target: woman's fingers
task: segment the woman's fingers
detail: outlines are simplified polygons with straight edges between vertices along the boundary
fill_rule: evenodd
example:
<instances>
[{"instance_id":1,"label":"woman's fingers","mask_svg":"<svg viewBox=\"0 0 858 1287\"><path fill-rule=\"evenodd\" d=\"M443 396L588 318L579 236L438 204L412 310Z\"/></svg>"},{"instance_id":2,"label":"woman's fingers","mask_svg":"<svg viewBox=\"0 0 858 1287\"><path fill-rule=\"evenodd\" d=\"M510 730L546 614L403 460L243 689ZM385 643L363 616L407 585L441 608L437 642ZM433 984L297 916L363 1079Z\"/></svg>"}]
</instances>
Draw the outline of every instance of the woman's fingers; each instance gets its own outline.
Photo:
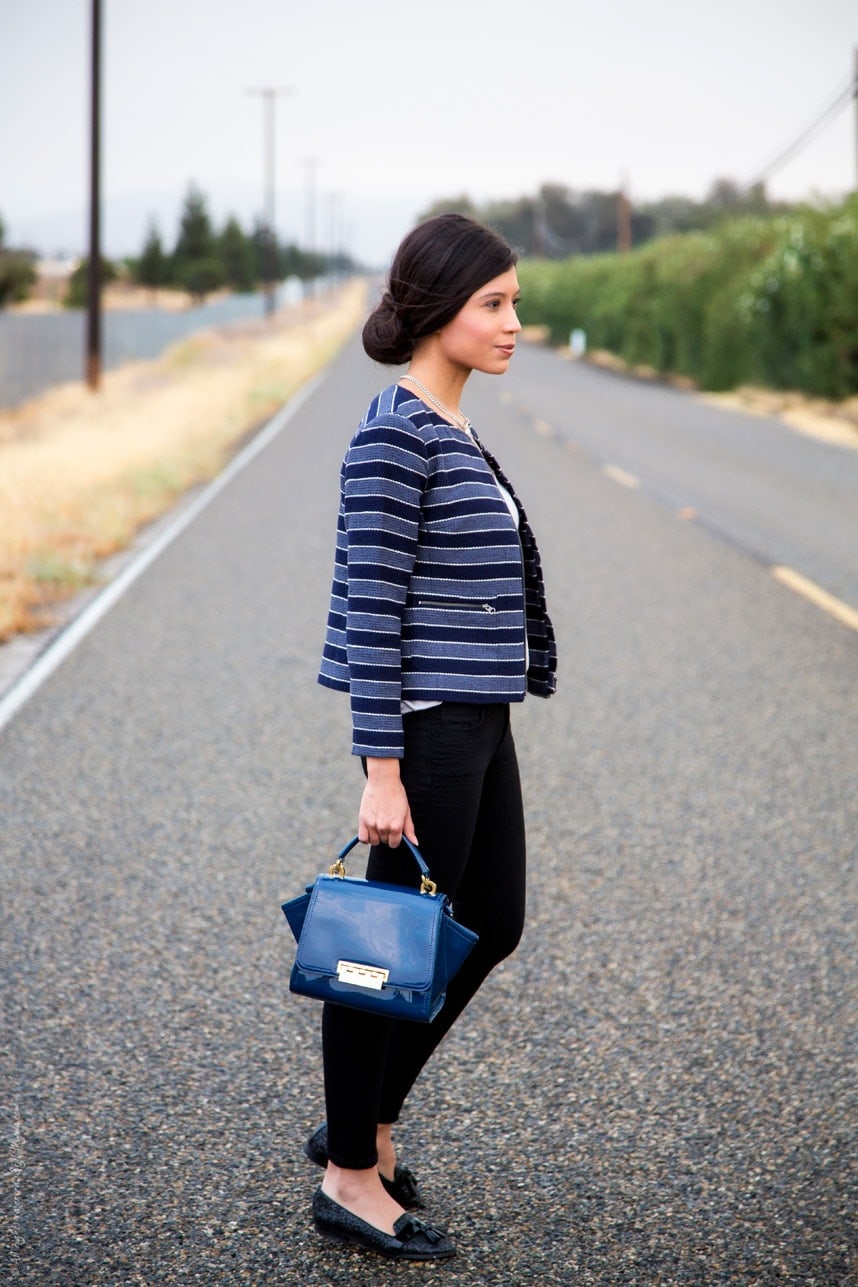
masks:
<instances>
[{"instance_id":1,"label":"woman's fingers","mask_svg":"<svg viewBox=\"0 0 858 1287\"><path fill-rule=\"evenodd\" d=\"M380 785L368 783L363 792L359 812L358 835L362 843L385 844L393 848L399 847L404 833L412 843L416 843L413 823L405 791L397 776L396 781Z\"/></svg>"}]
</instances>

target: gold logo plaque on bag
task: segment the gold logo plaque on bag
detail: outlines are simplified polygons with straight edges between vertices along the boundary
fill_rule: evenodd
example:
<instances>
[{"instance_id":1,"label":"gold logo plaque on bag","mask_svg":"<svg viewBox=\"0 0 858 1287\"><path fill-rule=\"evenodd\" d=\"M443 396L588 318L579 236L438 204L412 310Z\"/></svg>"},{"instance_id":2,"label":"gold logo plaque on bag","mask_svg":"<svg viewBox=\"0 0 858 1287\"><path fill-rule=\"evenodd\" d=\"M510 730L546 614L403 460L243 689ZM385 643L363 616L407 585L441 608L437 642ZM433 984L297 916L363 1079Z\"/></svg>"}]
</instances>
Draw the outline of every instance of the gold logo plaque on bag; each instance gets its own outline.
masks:
<instances>
[{"instance_id":1,"label":"gold logo plaque on bag","mask_svg":"<svg viewBox=\"0 0 858 1287\"><path fill-rule=\"evenodd\" d=\"M379 967L374 967L343 960L339 960L337 966L337 975L339 982L345 983L381 991L384 984L389 979L389 970Z\"/></svg>"}]
</instances>

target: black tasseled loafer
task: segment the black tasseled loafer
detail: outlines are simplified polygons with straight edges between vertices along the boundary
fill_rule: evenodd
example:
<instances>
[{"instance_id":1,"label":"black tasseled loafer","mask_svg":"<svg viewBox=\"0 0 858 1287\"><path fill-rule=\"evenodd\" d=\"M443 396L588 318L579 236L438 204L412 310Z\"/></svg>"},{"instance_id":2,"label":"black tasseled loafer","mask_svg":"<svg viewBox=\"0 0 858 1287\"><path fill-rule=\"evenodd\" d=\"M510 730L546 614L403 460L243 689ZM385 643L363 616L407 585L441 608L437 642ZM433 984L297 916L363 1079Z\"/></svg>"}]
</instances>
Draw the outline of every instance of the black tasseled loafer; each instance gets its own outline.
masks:
<instances>
[{"instance_id":1,"label":"black tasseled loafer","mask_svg":"<svg viewBox=\"0 0 858 1287\"><path fill-rule=\"evenodd\" d=\"M397 1163L392 1181L380 1175L382 1183L388 1194L404 1208L417 1210L424 1209L425 1204L419 1190L416 1178L407 1166ZM309 1138L304 1147L305 1154L312 1162L324 1167L328 1164L327 1122L323 1122Z\"/></svg>"},{"instance_id":2,"label":"black tasseled loafer","mask_svg":"<svg viewBox=\"0 0 858 1287\"><path fill-rule=\"evenodd\" d=\"M335 1202L319 1188L314 1195L312 1202L313 1217L317 1230L324 1236L335 1241L359 1247L390 1258L415 1261L425 1261L448 1258L456 1254L455 1246L443 1231L412 1215L404 1214L395 1222L393 1235L387 1234L356 1216Z\"/></svg>"}]
</instances>

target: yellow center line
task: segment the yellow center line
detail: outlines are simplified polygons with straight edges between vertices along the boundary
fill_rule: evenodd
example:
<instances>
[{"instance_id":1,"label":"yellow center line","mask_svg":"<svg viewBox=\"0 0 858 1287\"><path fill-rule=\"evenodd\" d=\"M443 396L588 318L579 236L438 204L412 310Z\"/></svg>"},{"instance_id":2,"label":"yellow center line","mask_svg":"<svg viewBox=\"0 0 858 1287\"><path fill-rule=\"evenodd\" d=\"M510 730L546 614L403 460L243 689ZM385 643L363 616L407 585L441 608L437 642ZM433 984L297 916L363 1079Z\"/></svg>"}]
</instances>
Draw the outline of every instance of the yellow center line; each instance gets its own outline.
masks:
<instances>
[{"instance_id":1,"label":"yellow center line","mask_svg":"<svg viewBox=\"0 0 858 1287\"><path fill-rule=\"evenodd\" d=\"M858 611L820 587L816 583L789 567L777 565L770 569L775 579L812 603L849 628L858 631Z\"/></svg>"}]
</instances>

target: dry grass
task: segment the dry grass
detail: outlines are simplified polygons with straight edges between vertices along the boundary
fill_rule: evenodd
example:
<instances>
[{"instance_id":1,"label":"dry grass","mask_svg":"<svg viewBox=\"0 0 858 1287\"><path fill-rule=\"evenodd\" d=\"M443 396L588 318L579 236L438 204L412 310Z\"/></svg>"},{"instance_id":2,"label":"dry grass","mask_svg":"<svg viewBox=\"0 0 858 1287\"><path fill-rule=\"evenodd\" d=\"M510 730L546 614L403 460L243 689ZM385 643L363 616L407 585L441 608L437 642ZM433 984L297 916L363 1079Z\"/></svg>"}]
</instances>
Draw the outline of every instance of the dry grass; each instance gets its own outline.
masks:
<instances>
[{"instance_id":1,"label":"dry grass","mask_svg":"<svg viewBox=\"0 0 858 1287\"><path fill-rule=\"evenodd\" d=\"M839 445L858 448L858 396L836 403L814 398L794 391L776 391L744 386L727 393L705 395L712 403L753 415L778 417L794 428L809 435Z\"/></svg>"},{"instance_id":2,"label":"dry grass","mask_svg":"<svg viewBox=\"0 0 858 1287\"><path fill-rule=\"evenodd\" d=\"M364 315L366 287L355 281L334 295L293 308L273 319L199 334L174 346L157 361L131 364L105 376L100 394L92 395L82 383L61 386L16 409L0 413L0 641L50 623L50 606L93 580L99 560L126 547L140 527L165 511L186 488L215 476L239 441L269 416L332 357Z\"/></svg>"}]
</instances>

